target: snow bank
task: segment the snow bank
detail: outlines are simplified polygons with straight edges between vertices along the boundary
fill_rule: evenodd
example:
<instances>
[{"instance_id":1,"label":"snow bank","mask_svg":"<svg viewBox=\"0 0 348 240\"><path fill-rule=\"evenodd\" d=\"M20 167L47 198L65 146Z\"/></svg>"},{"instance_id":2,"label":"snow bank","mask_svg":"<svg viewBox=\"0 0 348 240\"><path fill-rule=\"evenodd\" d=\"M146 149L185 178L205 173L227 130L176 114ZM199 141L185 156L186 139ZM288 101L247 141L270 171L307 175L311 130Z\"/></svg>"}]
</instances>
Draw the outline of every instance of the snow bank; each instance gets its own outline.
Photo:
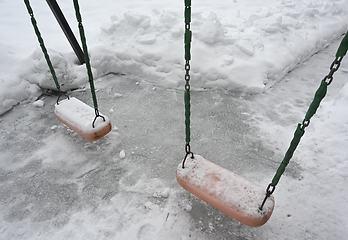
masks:
<instances>
[{"instance_id":1,"label":"snow bank","mask_svg":"<svg viewBox=\"0 0 348 240\"><path fill-rule=\"evenodd\" d=\"M348 26L346 12L342 6L347 5L346 1L339 3L326 2L314 3L310 1L295 3L295 1L283 1L261 8L254 8L252 13L242 13L236 9L245 7L245 3L230 4L235 9L231 12L195 12L194 5L191 28L193 32L192 53L192 85L197 88L222 88L249 93L261 93L268 87L282 79L286 74L315 53L326 47L334 40L346 32ZM154 84L169 88L180 88L184 84L183 75L183 34L182 13L166 10L156 10L149 16L128 12L120 16L112 16L109 24L104 24L101 29L101 40L111 53L115 49L113 60L119 62L118 66L113 69L103 69L104 72L115 70L125 74L130 74L132 67L139 74ZM99 65L94 66L99 69Z\"/></svg>"},{"instance_id":2,"label":"snow bank","mask_svg":"<svg viewBox=\"0 0 348 240\"><path fill-rule=\"evenodd\" d=\"M63 54L53 50L54 49L48 49L48 53L50 57L51 62L56 74L60 87L62 91L66 91L71 89L75 89L80 87L87 83L88 79L85 66L79 65L75 55L73 53L67 54ZM47 89L57 90L56 86L49 68L48 67L46 60L40 48L37 48L34 52L29 58L23 61L22 66L23 66L21 71L19 74L22 79L39 86L40 88Z\"/></svg>"},{"instance_id":3,"label":"snow bank","mask_svg":"<svg viewBox=\"0 0 348 240\"><path fill-rule=\"evenodd\" d=\"M211 89L220 88L252 94L261 93L282 79L285 75L299 64L307 60L310 56L326 47L333 41L346 32L348 27L347 15L348 1L321 1L269 0L261 5L242 1L222 2L215 7L205 3L194 3L191 28L193 32L192 53L192 88L197 89ZM91 62L96 79L108 73L118 73L137 76L144 80L165 88L182 89L184 84L183 35L183 9L165 9L153 8L151 12L143 10L142 12L125 10L110 16L109 22L95 22L99 27L100 31L91 36L87 34L87 39L95 40L89 43ZM88 82L84 66L79 66L73 53L65 54L49 49L49 52L63 90L79 88ZM40 50L36 50L27 60L21 63L22 70L17 73L22 81L31 83L43 88L56 89ZM31 95L30 93L21 94L21 98L11 100L11 95L17 95L16 92L27 92L22 86L1 93L2 105L0 115L14 104ZM3 81L13 81L12 78L2 77ZM95 19L97 12L91 17Z\"/></svg>"},{"instance_id":4,"label":"snow bank","mask_svg":"<svg viewBox=\"0 0 348 240\"><path fill-rule=\"evenodd\" d=\"M37 85L30 83L22 79L16 74L15 67L17 59L12 55L14 55L10 46L7 46L0 43L0 98L0 115L12 109L16 105L22 101L27 100L36 100L37 97L41 95L41 91ZM22 71L19 68L18 71Z\"/></svg>"}]
</instances>

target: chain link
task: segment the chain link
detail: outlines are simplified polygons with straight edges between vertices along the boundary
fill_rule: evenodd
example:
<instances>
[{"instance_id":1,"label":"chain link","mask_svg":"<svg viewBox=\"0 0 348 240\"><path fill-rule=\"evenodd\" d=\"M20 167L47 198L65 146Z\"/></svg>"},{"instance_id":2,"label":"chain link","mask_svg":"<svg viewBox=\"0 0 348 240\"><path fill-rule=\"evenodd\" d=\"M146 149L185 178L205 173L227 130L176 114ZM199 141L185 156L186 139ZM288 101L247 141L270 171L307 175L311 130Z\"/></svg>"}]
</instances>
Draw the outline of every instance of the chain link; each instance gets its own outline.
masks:
<instances>
[{"instance_id":1,"label":"chain link","mask_svg":"<svg viewBox=\"0 0 348 240\"><path fill-rule=\"evenodd\" d=\"M261 212L267 199L272 195L275 190L275 186L274 186L271 184L269 184L266 190L265 198L264 199L262 203L259 208L259 209Z\"/></svg>"},{"instance_id":2,"label":"chain link","mask_svg":"<svg viewBox=\"0 0 348 240\"><path fill-rule=\"evenodd\" d=\"M190 78L191 80L190 71L190 60L187 59L185 65L185 90L188 91L190 90ZM185 29L186 31L190 31L190 23L185 23ZM190 8L188 7L186 6L186 8ZM189 43L184 43L187 44Z\"/></svg>"},{"instance_id":3,"label":"chain link","mask_svg":"<svg viewBox=\"0 0 348 240\"><path fill-rule=\"evenodd\" d=\"M190 78L191 80L190 71L190 65L189 60L187 60L185 66L185 90L188 91L190 90Z\"/></svg>"},{"instance_id":4,"label":"chain link","mask_svg":"<svg viewBox=\"0 0 348 240\"><path fill-rule=\"evenodd\" d=\"M310 122L310 120L304 119L302 122L302 124L301 129L304 130L305 130L305 128L309 126Z\"/></svg>"},{"instance_id":5,"label":"chain link","mask_svg":"<svg viewBox=\"0 0 348 240\"><path fill-rule=\"evenodd\" d=\"M330 67L330 71L328 75L326 77L325 75L324 81L328 82L327 83L327 85L330 85L333 80L333 76L335 72L339 69L341 62L343 58L344 57L337 57L333 62Z\"/></svg>"}]
</instances>

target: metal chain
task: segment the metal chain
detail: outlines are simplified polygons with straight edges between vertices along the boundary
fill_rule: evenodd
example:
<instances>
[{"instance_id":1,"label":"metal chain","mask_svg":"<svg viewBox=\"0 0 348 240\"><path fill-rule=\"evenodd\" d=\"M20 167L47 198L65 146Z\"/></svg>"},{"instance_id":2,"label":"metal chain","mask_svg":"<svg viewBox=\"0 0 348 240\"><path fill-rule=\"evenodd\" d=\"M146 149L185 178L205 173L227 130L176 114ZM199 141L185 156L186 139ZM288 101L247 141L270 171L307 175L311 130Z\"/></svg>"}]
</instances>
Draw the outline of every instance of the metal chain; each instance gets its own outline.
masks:
<instances>
[{"instance_id":1,"label":"metal chain","mask_svg":"<svg viewBox=\"0 0 348 240\"><path fill-rule=\"evenodd\" d=\"M186 63L185 64L185 90L188 91L190 90L190 81L191 77L190 76L190 56L185 56ZM190 39L186 39L187 33L189 33L191 32L190 27L190 23L185 23L185 48L189 47L186 45L190 44L191 41L186 42L188 41L186 40L192 40ZM190 54L190 49L185 49L186 52L189 51L188 54Z\"/></svg>"},{"instance_id":2,"label":"metal chain","mask_svg":"<svg viewBox=\"0 0 348 240\"><path fill-rule=\"evenodd\" d=\"M190 63L188 59L185 64L185 83L186 81L185 86L185 90L188 91L190 90L190 78L191 80L190 73Z\"/></svg>"},{"instance_id":3,"label":"metal chain","mask_svg":"<svg viewBox=\"0 0 348 240\"><path fill-rule=\"evenodd\" d=\"M190 78L191 80L190 71L190 62L191 56L190 49L191 47L192 33L190 29L191 15L191 0L185 0L185 13L184 11L185 19L185 33L184 37L185 53L185 91L184 95L185 109L186 140L185 149L186 154L182 163L182 168L184 168L184 165L187 157L191 154L191 158L195 158L191 151L190 140L190 114L191 116L190 107Z\"/></svg>"},{"instance_id":4,"label":"metal chain","mask_svg":"<svg viewBox=\"0 0 348 240\"><path fill-rule=\"evenodd\" d=\"M343 58L344 57L337 57L333 62L330 67L330 71L328 75L324 78L324 81L328 82L327 83L327 85L330 85L333 80L333 76L335 72L339 69L341 62Z\"/></svg>"},{"instance_id":5,"label":"metal chain","mask_svg":"<svg viewBox=\"0 0 348 240\"><path fill-rule=\"evenodd\" d=\"M293 154L297 147L301 139L305 132L305 128L309 127L311 117L315 114L322 100L325 96L327 91L327 87L332 83L334 74L339 68L344 55L342 56L338 56L333 62L330 67L330 71L328 75L326 75L322 81L320 86L316 92L313 100L310 105L302 124L298 124L298 126L295 132L289 148L286 153L283 160L280 165L276 173L271 182L267 187L265 197L262 203L259 208L261 212L266 201L271 195L275 190L275 188L279 181L282 174L284 173L285 169L293 155Z\"/></svg>"},{"instance_id":6,"label":"metal chain","mask_svg":"<svg viewBox=\"0 0 348 240\"><path fill-rule=\"evenodd\" d=\"M102 118L104 122L106 121L105 117L101 115L100 114L98 109L96 107L95 109L95 117L93 122L92 123L92 127L95 128L95 123L98 117Z\"/></svg>"},{"instance_id":7,"label":"metal chain","mask_svg":"<svg viewBox=\"0 0 348 240\"><path fill-rule=\"evenodd\" d=\"M98 108L98 104L96 95L95 90L94 81L89 58L88 51L85 34L84 29L82 22L82 17L80 12L80 8L78 2L78 0L73 0L75 11L76 19L77 19L80 36L83 48L85 62L91 91L92 97L93 102L95 110L95 117L93 123L92 121L92 125L93 129L95 126L95 122L98 117L102 117L105 122L105 118L99 114Z\"/></svg>"},{"instance_id":8,"label":"metal chain","mask_svg":"<svg viewBox=\"0 0 348 240\"><path fill-rule=\"evenodd\" d=\"M42 51L46 60L47 64L49 68L53 79L55 83L57 89L59 93L59 96L62 94L61 91L59 83L53 66L46 48L42 37L38 27L37 24L32 8L31 8L29 0L24 0L24 2L27 8L29 14L31 18L31 20L34 30L38 40ZM57 102L58 104L59 97L58 98Z\"/></svg>"}]
</instances>

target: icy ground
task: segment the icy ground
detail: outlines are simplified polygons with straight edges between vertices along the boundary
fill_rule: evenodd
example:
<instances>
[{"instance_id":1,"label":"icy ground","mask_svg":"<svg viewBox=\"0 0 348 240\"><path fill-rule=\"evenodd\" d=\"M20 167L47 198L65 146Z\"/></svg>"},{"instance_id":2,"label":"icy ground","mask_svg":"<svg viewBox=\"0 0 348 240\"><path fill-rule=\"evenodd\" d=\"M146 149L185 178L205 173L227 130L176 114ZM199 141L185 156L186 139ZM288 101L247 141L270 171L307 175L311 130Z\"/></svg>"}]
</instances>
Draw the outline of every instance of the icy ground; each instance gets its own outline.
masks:
<instances>
[{"instance_id":1,"label":"icy ground","mask_svg":"<svg viewBox=\"0 0 348 240\"><path fill-rule=\"evenodd\" d=\"M113 131L104 138L95 142L88 142L62 125L55 119L52 106L56 100L56 96L44 96L45 105L40 109L31 103L21 104L1 118L1 163L0 177L1 227L0 232L3 239L332 239L344 239L347 234L347 213L346 162L347 124L340 125L339 129L334 125L344 120L332 116L340 115L348 101L347 91L339 90L344 86L348 71L347 67L343 67L337 73L322 108L313 120L294 158L282 179L275 193L276 205L273 215L266 225L257 229L244 226L193 197L178 186L175 180L175 170L183 155L183 92L156 88L149 84L118 75L108 75L96 82L101 108L111 119L114 125ZM297 122L301 120L322 77L326 74L339 42L335 42L332 46L312 58L288 75L285 80L263 94L242 98L224 91L193 92L192 126L194 151L219 164L264 186L269 183L288 145ZM90 93L78 91L70 94L90 104Z\"/></svg>"}]
</instances>

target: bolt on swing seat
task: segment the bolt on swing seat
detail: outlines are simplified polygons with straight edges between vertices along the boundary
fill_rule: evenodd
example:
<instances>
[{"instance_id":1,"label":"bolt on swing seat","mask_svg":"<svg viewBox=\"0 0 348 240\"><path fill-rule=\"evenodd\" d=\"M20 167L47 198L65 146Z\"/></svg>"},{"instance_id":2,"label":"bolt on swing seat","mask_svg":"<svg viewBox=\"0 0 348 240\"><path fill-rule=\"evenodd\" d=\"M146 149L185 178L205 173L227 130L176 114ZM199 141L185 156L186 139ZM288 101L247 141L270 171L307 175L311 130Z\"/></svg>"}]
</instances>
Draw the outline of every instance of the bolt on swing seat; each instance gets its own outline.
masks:
<instances>
[{"instance_id":1,"label":"bolt on swing seat","mask_svg":"<svg viewBox=\"0 0 348 240\"><path fill-rule=\"evenodd\" d=\"M103 115L95 116L95 109L86 104L74 97L70 97L69 99L65 99L55 104L55 108L54 112L57 119L74 131L87 139L92 141L97 140L104 136L111 131L111 123L108 117ZM94 122L92 122L94 118Z\"/></svg>"},{"instance_id":2,"label":"bolt on swing seat","mask_svg":"<svg viewBox=\"0 0 348 240\"><path fill-rule=\"evenodd\" d=\"M260 204L266 195L264 189L250 181L207 160L200 156L195 154L193 159L189 155L186 157L185 164L181 163L178 165L176 175L177 181L179 185L194 195L221 211L239 221L251 227L258 227L266 223L270 217L273 211L275 202L273 196L270 197L261 210L260 209Z\"/></svg>"}]
</instances>

